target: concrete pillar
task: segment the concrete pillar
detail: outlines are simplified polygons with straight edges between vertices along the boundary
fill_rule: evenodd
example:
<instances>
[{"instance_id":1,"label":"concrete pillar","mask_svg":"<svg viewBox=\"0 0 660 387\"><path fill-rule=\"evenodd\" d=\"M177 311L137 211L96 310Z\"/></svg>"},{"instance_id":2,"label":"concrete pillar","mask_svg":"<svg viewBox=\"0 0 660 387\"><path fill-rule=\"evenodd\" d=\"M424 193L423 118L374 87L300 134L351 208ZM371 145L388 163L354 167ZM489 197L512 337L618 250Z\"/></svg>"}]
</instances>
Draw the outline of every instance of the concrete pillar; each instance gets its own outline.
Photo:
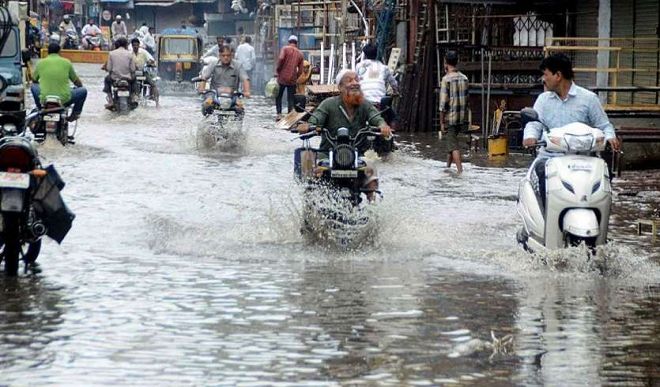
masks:
<instances>
[{"instance_id":1,"label":"concrete pillar","mask_svg":"<svg viewBox=\"0 0 660 387\"><path fill-rule=\"evenodd\" d=\"M598 39L607 39L611 37L611 0L599 0L598 17ZM598 51L597 60L597 68L606 68L610 67L610 51ZM598 71L596 82L597 87L604 87L608 86L609 78L609 73L604 71ZM607 40L599 40L599 47L609 47L611 43ZM598 94L602 103L606 103L607 92L602 92Z\"/></svg>"}]
</instances>

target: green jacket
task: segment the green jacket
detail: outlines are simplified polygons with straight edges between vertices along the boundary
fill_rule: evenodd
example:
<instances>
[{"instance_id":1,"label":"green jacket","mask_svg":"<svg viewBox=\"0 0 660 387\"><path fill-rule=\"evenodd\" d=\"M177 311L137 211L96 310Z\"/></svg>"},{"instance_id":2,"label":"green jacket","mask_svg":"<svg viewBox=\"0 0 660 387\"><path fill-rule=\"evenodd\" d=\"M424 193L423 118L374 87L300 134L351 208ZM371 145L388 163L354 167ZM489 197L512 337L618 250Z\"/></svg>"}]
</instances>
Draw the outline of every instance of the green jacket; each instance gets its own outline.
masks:
<instances>
[{"instance_id":1,"label":"green jacket","mask_svg":"<svg viewBox=\"0 0 660 387\"><path fill-rule=\"evenodd\" d=\"M326 128L334 137L338 129L342 127L348 128L351 137L355 136L359 130L368 125L379 127L385 122L381 115L377 115L378 111L372 104L365 100L357 109L353 120L349 121L347 114L347 110L344 105L341 96L335 96L324 100L313 112L308 122L320 128ZM324 136L320 145L320 151L328 151L330 148L330 144ZM359 152L363 153L365 149L360 149ZM368 122L369 117L373 117Z\"/></svg>"}]
</instances>

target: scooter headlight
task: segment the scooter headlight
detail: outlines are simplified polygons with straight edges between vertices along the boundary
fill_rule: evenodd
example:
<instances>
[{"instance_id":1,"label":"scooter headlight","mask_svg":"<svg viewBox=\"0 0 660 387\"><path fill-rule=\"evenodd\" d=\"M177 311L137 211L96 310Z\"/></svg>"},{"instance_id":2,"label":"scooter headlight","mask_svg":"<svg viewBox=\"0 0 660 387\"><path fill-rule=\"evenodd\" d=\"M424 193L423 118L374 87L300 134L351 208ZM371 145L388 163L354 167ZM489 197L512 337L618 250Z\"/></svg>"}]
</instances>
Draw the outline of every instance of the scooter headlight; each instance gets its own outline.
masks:
<instances>
[{"instance_id":1,"label":"scooter headlight","mask_svg":"<svg viewBox=\"0 0 660 387\"><path fill-rule=\"evenodd\" d=\"M594 143L594 138L592 134L584 135L574 135L566 134L564 137L569 151L580 152L587 152L592 150Z\"/></svg>"}]
</instances>

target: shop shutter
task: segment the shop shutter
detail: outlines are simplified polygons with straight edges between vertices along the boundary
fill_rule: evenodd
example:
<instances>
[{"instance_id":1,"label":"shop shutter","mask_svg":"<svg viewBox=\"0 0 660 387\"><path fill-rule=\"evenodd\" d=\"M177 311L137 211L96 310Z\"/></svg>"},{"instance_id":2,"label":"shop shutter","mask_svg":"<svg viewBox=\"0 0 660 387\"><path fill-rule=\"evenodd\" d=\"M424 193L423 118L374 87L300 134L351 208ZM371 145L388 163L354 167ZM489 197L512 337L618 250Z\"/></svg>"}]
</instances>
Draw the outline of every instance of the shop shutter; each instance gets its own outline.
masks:
<instances>
[{"instance_id":1,"label":"shop shutter","mask_svg":"<svg viewBox=\"0 0 660 387\"><path fill-rule=\"evenodd\" d=\"M658 52L653 52L658 49L658 45L657 41L637 41L634 48L641 51L635 51L634 56L634 67L642 71L635 72L633 76L633 84L637 86L658 86ZM659 7L658 0L636 0L634 13L635 17L634 24L634 32L635 38L657 38L656 31L659 21ZM634 94L634 104L658 104L656 92L644 92ZM650 50L651 52L644 52L641 50Z\"/></svg>"}]
</instances>

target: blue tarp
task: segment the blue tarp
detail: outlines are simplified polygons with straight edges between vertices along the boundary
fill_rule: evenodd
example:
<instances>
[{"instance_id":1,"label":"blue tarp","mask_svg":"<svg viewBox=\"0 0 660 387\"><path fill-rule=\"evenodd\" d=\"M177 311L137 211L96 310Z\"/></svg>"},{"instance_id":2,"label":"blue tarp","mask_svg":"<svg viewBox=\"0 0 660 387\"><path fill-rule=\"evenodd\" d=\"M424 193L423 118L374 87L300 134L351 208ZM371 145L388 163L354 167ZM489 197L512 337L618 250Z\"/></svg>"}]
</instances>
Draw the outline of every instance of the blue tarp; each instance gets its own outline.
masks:
<instances>
[{"instance_id":1,"label":"blue tarp","mask_svg":"<svg viewBox=\"0 0 660 387\"><path fill-rule=\"evenodd\" d=\"M189 28L184 29L180 28L165 28L159 33L161 36L166 35L183 35L198 36L199 34L195 29Z\"/></svg>"}]
</instances>

